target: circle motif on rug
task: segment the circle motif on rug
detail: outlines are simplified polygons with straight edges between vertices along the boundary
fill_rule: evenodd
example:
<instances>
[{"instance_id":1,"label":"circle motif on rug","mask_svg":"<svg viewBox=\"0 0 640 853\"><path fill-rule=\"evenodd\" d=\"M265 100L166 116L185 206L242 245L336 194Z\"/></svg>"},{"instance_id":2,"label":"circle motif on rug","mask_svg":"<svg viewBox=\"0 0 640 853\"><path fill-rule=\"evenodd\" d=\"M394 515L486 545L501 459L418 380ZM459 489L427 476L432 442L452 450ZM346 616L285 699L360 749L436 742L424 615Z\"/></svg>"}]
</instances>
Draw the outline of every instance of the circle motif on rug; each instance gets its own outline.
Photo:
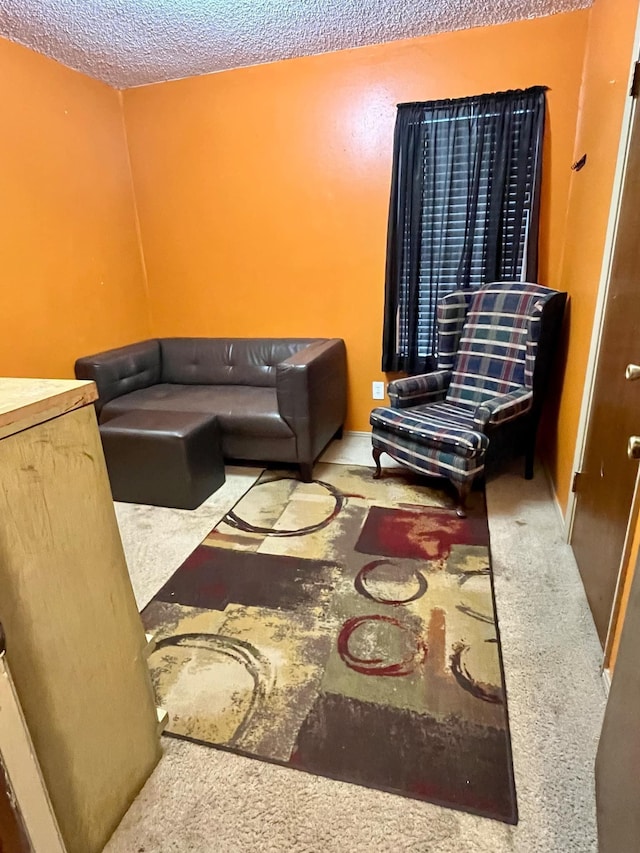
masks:
<instances>
[{"instance_id":1,"label":"circle motif on rug","mask_svg":"<svg viewBox=\"0 0 640 853\"><path fill-rule=\"evenodd\" d=\"M255 646L244 640L219 634L201 633L187 633L167 637L159 641L149 659L156 690L168 707L172 708L172 718L177 714L179 732L209 740L211 725L215 728L218 736L227 729L223 741L226 746L234 746L250 727L253 715L265 701L273 675L270 662ZM215 691L216 697L215 709L211 707L211 691ZM188 732L179 729L188 722ZM194 716L193 708L200 709Z\"/></svg>"},{"instance_id":2,"label":"circle motif on rug","mask_svg":"<svg viewBox=\"0 0 640 853\"><path fill-rule=\"evenodd\" d=\"M365 616L354 617L345 622L338 637L338 651L341 658L347 667L361 674L383 676L405 676L410 674L425 660L427 653L427 648L421 637L408 625L393 617L377 614L373 614ZM382 623L395 629L402 635L407 652L399 660L389 661L373 652L367 657L360 656L362 653L355 654L350 647L353 643L352 636L363 628L371 629L376 623Z\"/></svg>"},{"instance_id":3,"label":"circle motif on rug","mask_svg":"<svg viewBox=\"0 0 640 853\"><path fill-rule=\"evenodd\" d=\"M388 560L374 560L362 567L355 578L354 585L357 591L363 596L379 603L392 605L407 604L420 598L426 593L428 586L426 579L418 569L406 569L398 564ZM380 593L376 588L381 586L394 588L398 591L393 598ZM379 567L393 567L391 572L378 572Z\"/></svg>"},{"instance_id":4,"label":"circle motif on rug","mask_svg":"<svg viewBox=\"0 0 640 853\"><path fill-rule=\"evenodd\" d=\"M450 660L451 672L458 683L464 690L477 698L490 704L503 704L504 699L502 690L500 686L487 683L474 677L469 668L469 660L473 647L461 640L453 644ZM486 643L493 643L497 642L493 637L484 641Z\"/></svg>"},{"instance_id":5,"label":"circle motif on rug","mask_svg":"<svg viewBox=\"0 0 640 853\"><path fill-rule=\"evenodd\" d=\"M329 514L316 523L297 529L278 529L256 525L238 515L234 510L230 510L224 518L225 523L244 532L262 534L277 537L289 537L307 535L318 531L329 525L337 516L343 508L345 501L345 497L337 488L330 484L319 480L313 480L312 483L325 489L333 499L333 506ZM301 481L290 478L280 478L276 480L270 480L263 483L257 482L252 489L268 486L274 483L289 479L300 485Z\"/></svg>"}]
</instances>

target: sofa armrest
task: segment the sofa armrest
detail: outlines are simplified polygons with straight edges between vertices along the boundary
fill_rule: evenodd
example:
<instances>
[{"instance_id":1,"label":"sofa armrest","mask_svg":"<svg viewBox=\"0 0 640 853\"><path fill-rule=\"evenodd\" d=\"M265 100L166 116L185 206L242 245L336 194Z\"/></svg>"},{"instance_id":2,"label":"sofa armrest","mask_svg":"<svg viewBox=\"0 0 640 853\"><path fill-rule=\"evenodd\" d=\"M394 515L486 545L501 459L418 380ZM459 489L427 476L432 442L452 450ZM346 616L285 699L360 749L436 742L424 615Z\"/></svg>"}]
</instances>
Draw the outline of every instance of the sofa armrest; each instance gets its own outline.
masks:
<instances>
[{"instance_id":1,"label":"sofa armrest","mask_svg":"<svg viewBox=\"0 0 640 853\"><path fill-rule=\"evenodd\" d=\"M441 369L425 374L403 378L390 382L388 386L388 394L392 407L399 409L442 400L445 398L452 374L450 370Z\"/></svg>"},{"instance_id":2,"label":"sofa armrest","mask_svg":"<svg viewBox=\"0 0 640 853\"><path fill-rule=\"evenodd\" d=\"M75 363L75 378L93 380L97 386L99 398L96 402L96 409L99 415L102 406L110 400L127 393L156 384L160 381L161 367L160 345L158 340L154 339L106 351L80 358Z\"/></svg>"},{"instance_id":3,"label":"sofa armrest","mask_svg":"<svg viewBox=\"0 0 640 853\"><path fill-rule=\"evenodd\" d=\"M498 425L507 422L531 409L533 400L533 393L531 389L520 388L512 392L495 396L479 404L474 415L474 425L482 429L488 426Z\"/></svg>"},{"instance_id":4,"label":"sofa armrest","mask_svg":"<svg viewBox=\"0 0 640 853\"><path fill-rule=\"evenodd\" d=\"M343 339L331 339L310 344L276 366L276 391L280 414L296 435L298 462L311 464L344 423L346 412L346 349Z\"/></svg>"}]
</instances>

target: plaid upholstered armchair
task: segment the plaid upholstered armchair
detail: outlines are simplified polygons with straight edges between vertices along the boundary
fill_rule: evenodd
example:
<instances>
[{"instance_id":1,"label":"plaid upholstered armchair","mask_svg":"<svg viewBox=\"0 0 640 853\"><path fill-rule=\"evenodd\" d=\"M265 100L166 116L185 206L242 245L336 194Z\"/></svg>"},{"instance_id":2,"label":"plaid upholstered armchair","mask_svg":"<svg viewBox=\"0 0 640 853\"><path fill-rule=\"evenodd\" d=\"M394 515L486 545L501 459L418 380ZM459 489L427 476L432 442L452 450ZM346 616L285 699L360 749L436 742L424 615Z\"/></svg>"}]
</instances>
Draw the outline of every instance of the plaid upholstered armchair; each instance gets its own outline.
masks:
<instances>
[{"instance_id":1,"label":"plaid upholstered armchair","mask_svg":"<svg viewBox=\"0 0 640 853\"><path fill-rule=\"evenodd\" d=\"M442 298L438 305L438 368L430 373L397 380L390 383L387 390L392 406L375 408L371 414L373 454L377 478L381 476L380 456L383 452L415 471L428 475L446 477L456 487L458 496L457 513L464 516L466 499L475 478L483 474L490 439L507 425L521 419L525 456L525 478L532 478L536 434L542 400L567 295L536 284L519 282L501 282L488 285L474 292L457 291Z\"/></svg>"}]
</instances>

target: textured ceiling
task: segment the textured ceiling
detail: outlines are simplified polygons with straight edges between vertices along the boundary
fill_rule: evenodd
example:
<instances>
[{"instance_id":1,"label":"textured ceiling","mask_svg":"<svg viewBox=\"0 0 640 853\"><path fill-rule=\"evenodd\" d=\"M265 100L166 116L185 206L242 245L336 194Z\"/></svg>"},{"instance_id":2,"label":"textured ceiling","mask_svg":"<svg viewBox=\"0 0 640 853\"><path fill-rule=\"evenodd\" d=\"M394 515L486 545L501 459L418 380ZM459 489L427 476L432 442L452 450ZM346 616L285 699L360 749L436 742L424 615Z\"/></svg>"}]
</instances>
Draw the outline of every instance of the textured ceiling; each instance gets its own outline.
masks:
<instances>
[{"instance_id":1,"label":"textured ceiling","mask_svg":"<svg viewBox=\"0 0 640 853\"><path fill-rule=\"evenodd\" d=\"M123 88L226 69L434 33L548 15L590 6L593 0L0 0L0 34L119 88Z\"/></svg>"}]
</instances>

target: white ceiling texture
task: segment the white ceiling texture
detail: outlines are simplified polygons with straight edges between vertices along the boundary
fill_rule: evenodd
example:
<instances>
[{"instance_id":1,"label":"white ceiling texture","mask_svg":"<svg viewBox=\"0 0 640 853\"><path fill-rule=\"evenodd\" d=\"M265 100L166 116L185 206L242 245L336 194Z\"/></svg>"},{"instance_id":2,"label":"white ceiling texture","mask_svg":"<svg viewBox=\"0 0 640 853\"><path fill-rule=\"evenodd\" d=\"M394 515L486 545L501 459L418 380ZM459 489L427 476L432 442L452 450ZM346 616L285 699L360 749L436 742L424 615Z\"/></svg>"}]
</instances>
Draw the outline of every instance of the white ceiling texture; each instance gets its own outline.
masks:
<instances>
[{"instance_id":1,"label":"white ceiling texture","mask_svg":"<svg viewBox=\"0 0 640 853\"><path fill-rule=\"evenodd\" d=\"M502 23L590 7L592 0L0 0L0 34L105 82L122 89L140 85L233 68L441 32Z\"/></svg>"}]
</instances>

